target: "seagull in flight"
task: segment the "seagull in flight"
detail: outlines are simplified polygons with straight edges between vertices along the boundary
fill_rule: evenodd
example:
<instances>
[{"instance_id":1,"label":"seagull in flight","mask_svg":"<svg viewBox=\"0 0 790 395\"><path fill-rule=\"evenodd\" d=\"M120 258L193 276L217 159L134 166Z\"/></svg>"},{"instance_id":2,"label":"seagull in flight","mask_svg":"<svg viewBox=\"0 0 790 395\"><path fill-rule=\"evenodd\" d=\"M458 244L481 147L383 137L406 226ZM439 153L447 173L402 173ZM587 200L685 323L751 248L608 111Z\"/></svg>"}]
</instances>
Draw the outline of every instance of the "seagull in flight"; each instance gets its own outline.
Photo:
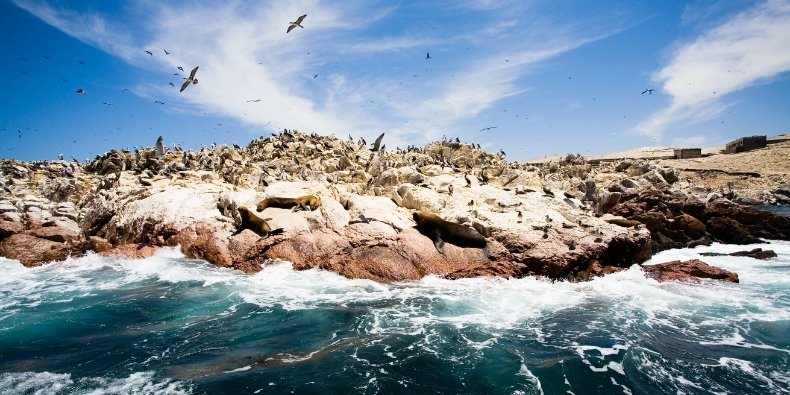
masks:
<instances>
[{"instance_id":1,"label":"seagull in flight","mask_svg":"<svg viewBox=\"0 0 790 395\"><path fill-rule=\"evenodd\" d=\"M198 81L195 77L197 71L199 67L200 66L196 66L191 72L189 76L186 80L182 85L179 92L183 92L190 84L196 84L199 82Z\"/></svg>"},{"instance_id":2,"label":"seagull in flight","mask_svg":"<svg viewBox=\"0 0 790 395\"><path fill-rule=\"evenodd\" d=\"M75 92L78 94L84 95L87 94L87 91L82 88L78 88Z\"/></svg>"},{"instance_id":3,"label":"seagull in flight","mask_svg":"<svg viewBox=\"0 0 790 395\"><path fill-rule=\"evenodd\" d=\"M480 132L488 131L494 129L498 127L495 126L490 126L492 127L487 127L480 130Z\"/></svg>"},{"instance_id":4,"label":"seagull in flight","mask_svg":"<svg viewBox=\"0 0 790 395\"><path fill-rule=\"evenodd\" d=\"M429 53L427 51L426 54L426 58L424 59L430 59L431 58Z\"/></svg>"},{"instance_id":5,"label":"seagull in flight","mask_svg":"<svg viewBox=\"0 0 790 395\"><path fill-rule=\"evenodd\" d=\"M179 66L178 65L177 69L183 72L184 71L183 67Z\"/></svg>"},{"instance_id":6,"label":"seagull in flight","mask_svg":"<svg viewBox=\"0 0 790 395\"><path fill-rule=\"evenodd\" d=\"M167 55L171 54L169 53L171 52L169 52L165 49L163 49L164 53Z\"/></svg>"},{"instance_id":7,"label":"seagull in flight","mask_svg":"<svg viewBox=\"0 0 790 395\"><path fill-rule=\"evenodd\" d=\"M151 51L145 50L146 53L152 56L153 56L153 53Z\"/></svg>"},{"instance_id":8,"label":"seagull in flight","mask_svg":"<svg viewBox=\"0 0 790 395\"><path fill-rule=\"evenodd\" d=\"M644 95L646 93L650 95L652 95L652 94L654 90L655 89L649 88L651 89L646 89L640 94Z\"/></svg>"},{"instance_id":9,"label":"seagull in flight","mask_svg":"<svg viewBox=\"0 0 790 395\"><path fill-rule=\"evenodd\" d=\"M301 23L304 19L306 16L306 14L301 16L295 21L290 22L290 24L286 32L287 33L288 33L296 27L299 26L297 27L303 28L303 25L302 27Z\"/></svg>"}]
</instances>

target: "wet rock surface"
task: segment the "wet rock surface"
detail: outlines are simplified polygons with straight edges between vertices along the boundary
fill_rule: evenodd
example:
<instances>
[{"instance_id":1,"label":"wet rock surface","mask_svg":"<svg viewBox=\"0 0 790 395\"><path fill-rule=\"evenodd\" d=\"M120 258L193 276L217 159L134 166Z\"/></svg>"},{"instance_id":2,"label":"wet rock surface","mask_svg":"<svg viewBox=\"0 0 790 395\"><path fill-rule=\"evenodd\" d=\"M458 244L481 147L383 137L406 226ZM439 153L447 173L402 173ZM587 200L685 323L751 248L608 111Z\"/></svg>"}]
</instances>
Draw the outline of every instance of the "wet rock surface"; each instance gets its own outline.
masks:
<instances>
[{"instance_id":1,"label":"wet rock surface","mask_svg":"<svg viewBox=\"0 0 790 395\"><path fill-rule=\"evenodd\" d=\"M675 188L679 178L675 169L637 160L594 164L575 154L554 162L536 164L507 162L502 154L489 154L476 145L444 140L421 147L373 152L362 142L288 131L252 141L247 147L221 146L194 151L172 150L157 158L152 147L131 152L114 150L87 163L56 161L27 162L0 160L0 255L30 266L80 256L90 251L112 256L135 258L151 256L159 246L179 246L187 257L207 260L216 265L254 273L275 259L292 261L296 269L322 268L348 277L387 281L415 280L431 274L452 279L479 276L519 277L536 275L559 279L584 280L641 263L658 250L720 242L753 244L761 238L790 239L787 218L753 210L718 196L687 188ZM427 208L447 221L470 227L487 237L487 251L445 243L441 254L430 237L414 229L413 211ZM295 197L313 194L321 199L321 207L309 212L270 207L255 214L281 233L262 238L248 229L233 235L241 221L238 207L253 208L266 197Z\"/></svg>"},{"instance_id":2,"label":"wet rock surface","mask_svg":"<svg viewBox=\"0 0 790 395\"><path fill-rule=\"evenodd\" d=\"M686 261L674 261L653 265L647 265L643 266L643 270L647 276L660 282L671 281L679 281L696 282L700 279L712 279L738 283L739 279L737 274L717 267L711 266L701 260L693 259Z\"/></svg>"}]
</instances>

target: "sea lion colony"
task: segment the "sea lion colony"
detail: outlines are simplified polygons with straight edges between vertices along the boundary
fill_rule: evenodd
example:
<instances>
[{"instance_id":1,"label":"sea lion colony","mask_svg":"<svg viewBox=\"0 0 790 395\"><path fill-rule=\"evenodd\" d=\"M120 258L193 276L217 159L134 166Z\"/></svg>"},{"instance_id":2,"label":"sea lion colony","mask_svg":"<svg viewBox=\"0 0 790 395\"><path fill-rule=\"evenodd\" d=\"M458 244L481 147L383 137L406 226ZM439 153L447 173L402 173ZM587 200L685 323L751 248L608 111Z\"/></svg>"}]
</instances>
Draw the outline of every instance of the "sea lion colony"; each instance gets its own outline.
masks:
<instances>
[{"instance_id":1,"label":"sea lion colony","mask_svg":"<svg viewBox=\"0 0 790 395\"><path fill-rule=\"evenodd\" d=\"M150 186L153 181L165 177L177 184L190 185L197 176L202 182L223 181L238 187L265 191L268 184L277 181L307 181L320 183L330 190L342 184L347 192L363 195L391 196L397 205L402 205L394 188L404 183L430 188L427 179L441 174L452 175L464 181L455 188L473 188L489 184L519 194L534 193L542 188L567 191L593 210L598 206L611 203L612 198L608 192L599 191L590 179L596 172L596 167L579 156L569 155L561 161L535 165L524 163L508 163L503 154L489 154L475 144L466 144L457 139L436 141L424 147L410 147L388 151L383 145L376 151L362 139L345 139L287 131L252 140L246 147L213 145L196 150L184 150L175 145L158 158L151 147L128 150L113 150L92 160L83 166L58 168L60 172L77 172L78 167L87 172L106 175L98 189L105 189L117 184L120 177L136 177L141 186L141 193L148 193L143 186ZM67 178L68 185L51 186L38 184L34 189L69 195L69 200L77 201L90 190L77 179ZM623 167L627 175L659 171L669 180L673 175L669 169L657 169L638 160L598 165ZM488 204L475 200L475 204L466 206L473 219L484 221L489 230L493 223L474 216L478 206ZM518 207L489 207L492 211L517 213ZM314 210L318 201L293 207ZM546 199L563 200L563 194L552 197L546 192ZM47 167L49 162L33 162L32 166ZM628 185L624 184L622 194L628 194ZM440 194L450 187L436 189Z\"/></svg>"}]
</instances>

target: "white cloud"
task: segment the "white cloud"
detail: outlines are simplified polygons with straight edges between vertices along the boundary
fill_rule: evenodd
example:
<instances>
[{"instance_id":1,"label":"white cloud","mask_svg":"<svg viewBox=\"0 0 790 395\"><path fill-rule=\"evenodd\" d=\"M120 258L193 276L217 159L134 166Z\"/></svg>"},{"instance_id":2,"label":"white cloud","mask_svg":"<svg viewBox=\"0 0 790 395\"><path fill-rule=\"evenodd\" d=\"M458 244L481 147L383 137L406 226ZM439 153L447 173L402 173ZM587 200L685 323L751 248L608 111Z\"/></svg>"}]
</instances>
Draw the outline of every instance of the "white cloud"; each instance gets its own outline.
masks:
<instances>
[{"instance_id":1,"label":"white cloud","mask_svg":"<svg viewBox=\"0 0 790 395\"><path fill-rule=\"evenodd\" d=\"M17 0L20 6L64 32L158 75L171 77L179 65L187 71L199 65L198 84L181 93L163 83L161 78L141 82L135 92L150 97L159 97L183 110L188 106L234 118L254 125L333 133L344 137L347 133L370 138L385 130L388 146L420 143L447 134L457 135L456 129L500 100L526 91L521 79L537 64L613 33L580 37L582 29L559 26L554 30L520 27L506 9L489 23L476 21L482 33L499 37L458 59L449 54L439 63L424 59L424 54L406 60L388 56L426 46L447 44L446 52L457 51L463 35L440 37L378 36L373 40L358 39L374 21L383 19L395 12L394 8L369 7L365 2L341 5L319 1L283 2L161 4L157 2L141 3L136 11L148 18L116 18L108 15L79 13L39 3ZM307 14L303 28L285 34L288 23L303 13ZM156 56L146 55L145 50L151 50ZM481 60L468 63L470 56ZM247 103L251 99L261 99L255 103ZM166 48L172 55L162 55Z\"/></svg>"},{"instance_id":2,"label":"white cloud","mask_svg":"<svg viewBox=\"0 0 790 395\"><path fill-rule=\"evenodd\" d=\"M669 125L679 122L697 122L711 118L725 109L728 104L722 101L727 94L767 81L790 70L790 46L787 41L790 36L790 2L783 0L769 0L738 14L718 26L707 31L692 42L679 46L674 52L668 64L655 74L654 79L671 98L668 106L656 112L635 127L634 131L653 137L660 137Z\"/></svg>"}]
</instances>

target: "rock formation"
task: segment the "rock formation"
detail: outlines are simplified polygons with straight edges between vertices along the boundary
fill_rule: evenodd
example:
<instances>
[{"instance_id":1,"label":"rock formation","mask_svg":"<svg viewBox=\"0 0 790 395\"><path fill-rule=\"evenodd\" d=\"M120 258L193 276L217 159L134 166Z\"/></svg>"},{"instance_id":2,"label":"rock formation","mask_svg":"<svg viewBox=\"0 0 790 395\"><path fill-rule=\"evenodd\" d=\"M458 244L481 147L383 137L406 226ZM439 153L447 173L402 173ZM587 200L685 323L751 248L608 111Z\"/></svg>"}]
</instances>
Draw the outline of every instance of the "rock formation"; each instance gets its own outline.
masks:
<instances>
[{"instance_id":1,"label":"rock formation","mask_svg":"<svg viewBox=\"0 0 790 395\"><path fill-rule=\"evenodd\" d=\"M615 271L647 260L655 250L721 241L732 243L753 243L761 237L789 239L788 218L755 211L717 196L700 196L696 191L672 189L678 177L674 169L641 161L594 164L575 154L556 162L537 164L507 162L503 155L491 155L473 144L439 140L424 147L372 152L365 144L330 137L288 131L254 140L246 147L220 146L193 151L171 150L158 157L153 147L130 152L114 150L83 164L60 161L23 162L10 160L0 161L0 254L29 266L93 252L124 256L147 256L157 246L179 246L186 256L253 273L272 260L290 260L298 270L317 267L350 277L387 281L412 280L428 275L458 278L484 275L514 277L537 275L558 279L581 280ZM447 245L441 255L429 239L415 230L411 214L416 210L429 210L449 221L473 227L488 238L488 258L478 249ZM321 206L316 211L294 211L270 207L258 214L285 233L262 238L247 229L232 237L240 220L237 207L254 207L261 199L274 196L296 197L309 194L320 196Z\"/></svg>"}]
</instances>

